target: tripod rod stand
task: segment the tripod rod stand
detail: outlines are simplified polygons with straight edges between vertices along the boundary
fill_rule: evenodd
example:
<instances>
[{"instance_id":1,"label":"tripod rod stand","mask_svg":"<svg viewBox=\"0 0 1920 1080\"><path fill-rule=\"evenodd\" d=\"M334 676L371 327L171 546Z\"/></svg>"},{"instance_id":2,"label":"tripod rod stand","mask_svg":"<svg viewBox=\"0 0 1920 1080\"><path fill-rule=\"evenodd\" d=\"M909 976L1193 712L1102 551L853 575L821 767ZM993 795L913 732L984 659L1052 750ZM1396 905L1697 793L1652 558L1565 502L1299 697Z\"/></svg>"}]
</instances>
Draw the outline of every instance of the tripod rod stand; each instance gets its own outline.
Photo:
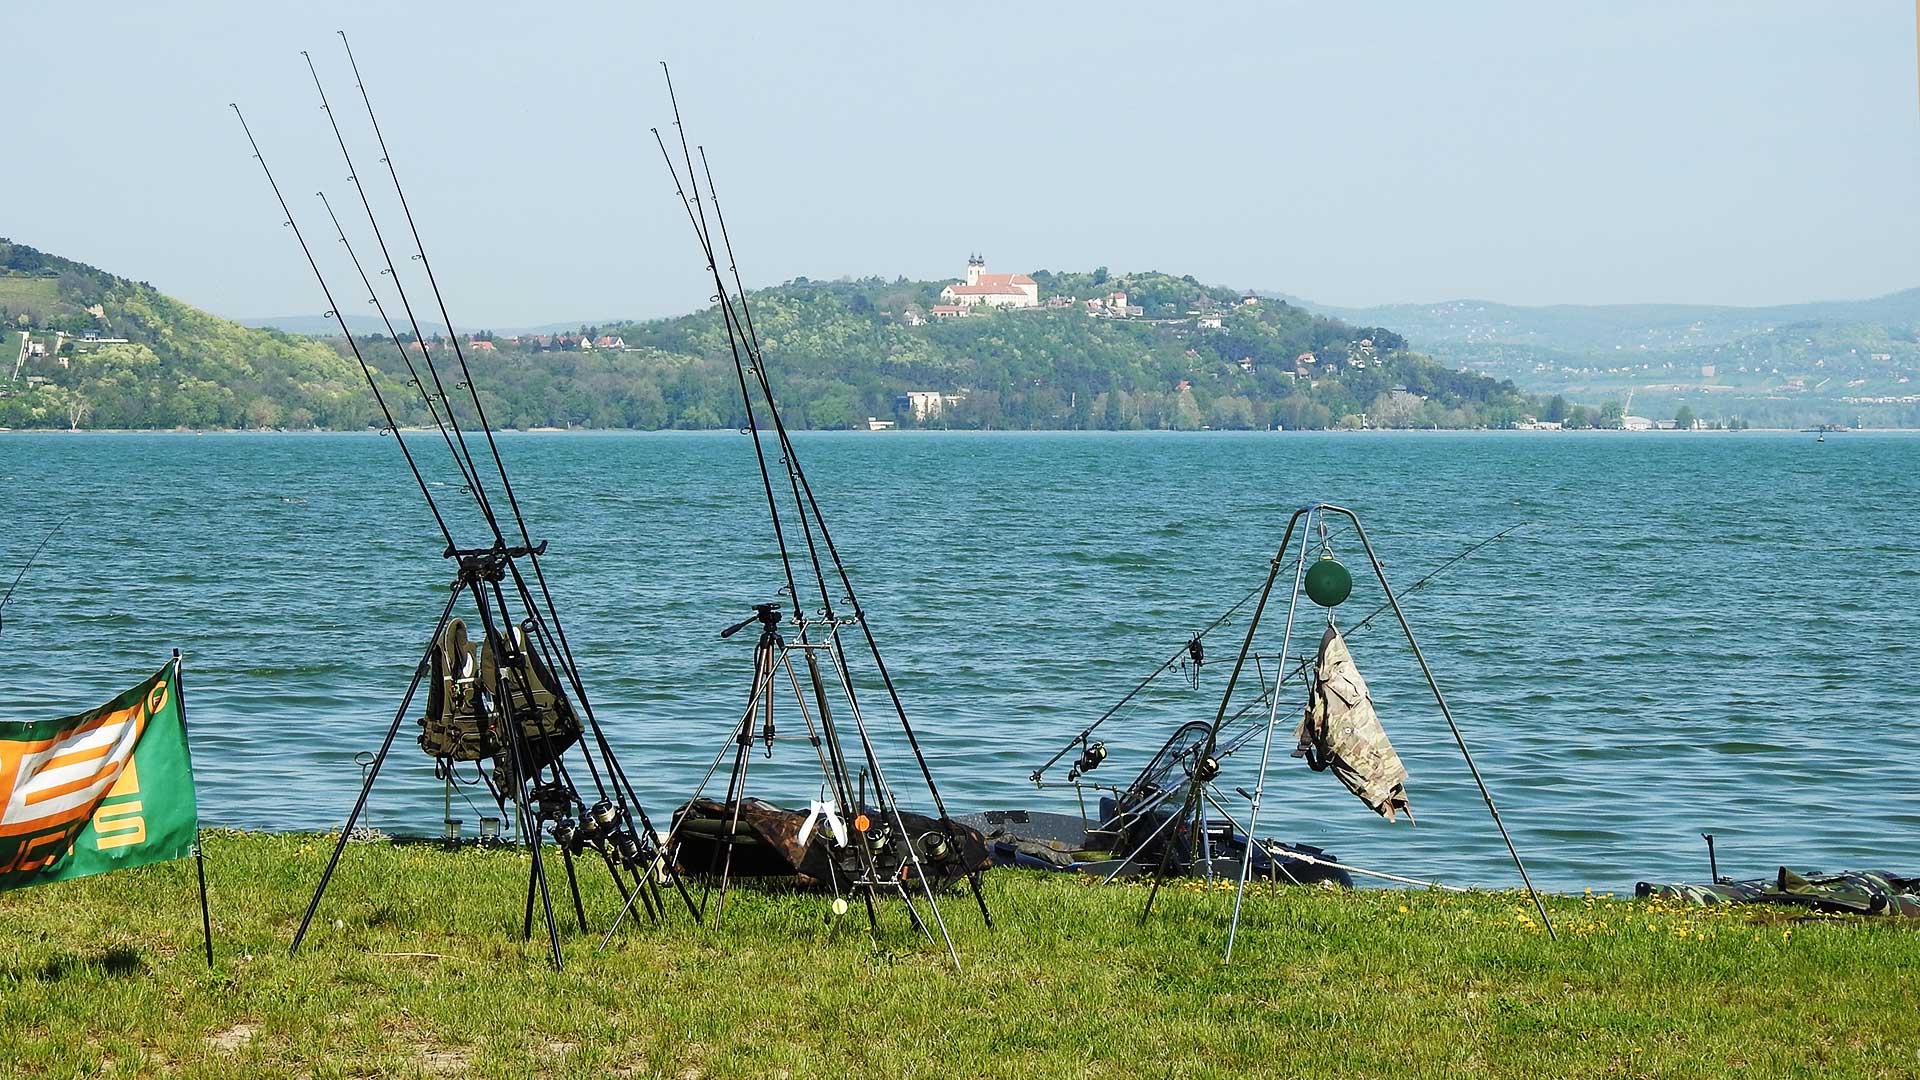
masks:
<instances>
[{"instance_id":1,"label":"tripod rod stand","mask_svg":"<svg viewBox=\"0 0 1920 1080\"><path fill-rule=\"evenodd\" d=\"M594 825L592 845L600 854L624 899L646 898L649 917L656 916L660 902L651 859L646 874L635 872L636 887L630 890L620 874L622 862L632 871L647 852L632 831L624 809L603 798L589 811L565 764L565 745L538 761L529 740L537 740L545 750L556 733L534 699L535 658L522 650L504 619L508 604L502 585L514 558L533 549L499 545L485 549L448 549L448 556L458 559L458 573L408 688L376 752L368 764L357 797L289 948L290 955L298 952L409 711L462 595L473 599L499 682L490 692L504 738L505 761L495 760L511 774L494 787L497 799L512 802L516 823L526 841L531 859L523 937L531 939L534 897L541 901L551 961L557 971L564 966L543 849L547 823L553 823L577 917L584 931L586 918L569 841L576 829ZM589 750L583 749L595 785L605 794L600 771ZM481 719L482 746L492 742L492 727ZM573 823L572 810L581 807L579 826ZM608 754L607 764L611 773L618 763ZM541 623L529 618L538 638ZM524 720L519 714L524 706L531 714Z\"/></svg>"}]
</instances>

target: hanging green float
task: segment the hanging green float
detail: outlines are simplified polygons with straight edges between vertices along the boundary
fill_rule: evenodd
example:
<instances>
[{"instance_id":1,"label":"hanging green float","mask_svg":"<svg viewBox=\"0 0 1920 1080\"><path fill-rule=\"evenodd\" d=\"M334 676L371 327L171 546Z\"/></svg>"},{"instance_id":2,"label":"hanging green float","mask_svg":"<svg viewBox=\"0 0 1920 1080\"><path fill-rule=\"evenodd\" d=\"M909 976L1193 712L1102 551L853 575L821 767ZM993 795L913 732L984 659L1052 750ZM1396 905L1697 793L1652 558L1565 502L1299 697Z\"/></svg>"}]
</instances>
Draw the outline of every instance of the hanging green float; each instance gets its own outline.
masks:
<instances>
[{"instance_id":1,"label":"hanging green float","mask_svg":"<svg viewBox=\"0 0 1920 1080\"><path fill-rule=\"evenodd\" d=\"M1352 591L1353 581L1348 569L1330 554L1323 554L1305 574L1304 587L1307 594L1314 603L1327 608L1333 608L1347 600Z\"/></svg>"}]
</instances>

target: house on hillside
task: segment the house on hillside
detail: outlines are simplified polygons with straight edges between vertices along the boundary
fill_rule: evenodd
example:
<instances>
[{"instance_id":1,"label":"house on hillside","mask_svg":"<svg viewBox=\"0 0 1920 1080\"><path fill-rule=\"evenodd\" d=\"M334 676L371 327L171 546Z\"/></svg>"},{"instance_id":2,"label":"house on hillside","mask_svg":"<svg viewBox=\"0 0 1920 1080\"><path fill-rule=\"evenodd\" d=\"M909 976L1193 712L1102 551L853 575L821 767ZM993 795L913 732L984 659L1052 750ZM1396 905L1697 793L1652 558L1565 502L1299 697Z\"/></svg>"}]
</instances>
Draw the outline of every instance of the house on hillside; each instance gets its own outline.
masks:
<instances>
[{"instance_id":1,"label":"house on hillside","mask_svg":"<svg viewBox=\"0 0 1920 1080\"><path fill-rule=\"evenodd\" d=\"M1128 294L1123 291L1116 291L1103 296L1086 301L1086 306L1089 314L1099 317L1116 318L1141 317L1145 314L1142 306L1129 304Z\"/></svg>"},{"instance_id":2,"label":"house on hillside","mask_svg":"<svg viewBox=\"0 0 1920 1080\"><path fill-rule=\"evenodd\" d=\"M962 398L958 395L946 394L936 391L909 391L895 400L896 411L909 413L919 422L937 419L949 408L957 405Z\"/></svg>"},{"instance_id":3,"label":"house on hillside","mask_svg":"<svg viewBox=\"0 0 1920 1080\"><path fill-rule=\"evenodd\" d=\"M965 317L969 314L967 307L955 304L933 305L930 312L932 319L943 319Z\"/></svg>"},{"instance_id":4,"label":"house on hillside","mask_svg":"<svg viewBox=\"0 0 1920 1080\"><path fill-rule=\"evenodd\" d=\"M497 347L493 341L485 339L474 339L467 342L467 347L477 353L484 352L489 353L497 351Z\"/></svg>"},{"instance_id":5,"label":"house on hillside","mask_svg":"<svg viewBox=\"0 0 1920 1080\"><path fill-rule=\"evenodd\" d=\"M994 274L986 272L986 265L982 255L974 254L968 258L965 281L948 285L939 296L946 305L969 307L984 304L991 307L1030 308L1039 306L1037 281L1025 274Z\"/></svg>"},{"instance_id":6,"label":"house on hillside","mask_svg":"<svg viewBox=\"0 0 1920 1080\"><path fill-rule=\"evenodd\" d=\"M623 349L627 347L623 338L617 335L602 335L593 342L596 348Z\"/></svg>"}]
</instances>

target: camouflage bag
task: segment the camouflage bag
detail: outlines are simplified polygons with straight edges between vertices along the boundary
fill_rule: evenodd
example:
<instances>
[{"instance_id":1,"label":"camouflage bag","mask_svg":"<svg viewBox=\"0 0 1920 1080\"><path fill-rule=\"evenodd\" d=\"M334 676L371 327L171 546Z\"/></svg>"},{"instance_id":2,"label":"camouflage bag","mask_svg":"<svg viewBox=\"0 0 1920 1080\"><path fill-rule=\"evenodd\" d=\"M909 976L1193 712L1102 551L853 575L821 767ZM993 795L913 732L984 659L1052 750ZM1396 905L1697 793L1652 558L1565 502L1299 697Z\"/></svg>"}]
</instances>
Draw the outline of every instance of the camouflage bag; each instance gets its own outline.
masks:
<instances>
[{"instance_id":1,"label":"camouflage bag","mask_svg":"<svg viewBox=\"0 0 1920 1080\"><path fill-rule=\"evenodd\" d=\"M1368 690L1338 629L1329 623L1320 645L1305 713L1295 732L1299 747L1293 752L1317 772L1331 768L1338 779L1373 810L1392 822L1401 810L1413 821L1404 788L1407 772L1378 720Z\"/></svg>"},{"instance_id":2,"label":"camouflage bag","mask_svg":"<svg viewBox=\"0 0 1920 1080\"><path fill-rule=\"evenodd\" d=\"M1847 871L1835 874L1800 874L1781 866L1773 878L1718 882L1711 884L1638 882L1635 888L1636 897L1670 897L1701 905L1758 903L1805 907L1819 912L1845 914L1920 916L1920 879L1902 878L1879 871Z\"/></svg>"}]
</instances>

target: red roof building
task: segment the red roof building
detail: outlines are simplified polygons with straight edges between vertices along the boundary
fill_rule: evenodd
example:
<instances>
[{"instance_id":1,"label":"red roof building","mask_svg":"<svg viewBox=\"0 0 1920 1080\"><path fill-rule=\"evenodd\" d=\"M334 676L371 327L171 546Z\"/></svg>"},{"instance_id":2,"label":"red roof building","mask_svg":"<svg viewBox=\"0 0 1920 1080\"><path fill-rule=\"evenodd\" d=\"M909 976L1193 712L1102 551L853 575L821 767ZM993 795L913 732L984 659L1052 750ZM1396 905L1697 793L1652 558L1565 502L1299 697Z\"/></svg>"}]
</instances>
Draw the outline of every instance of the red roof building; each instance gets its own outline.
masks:
<instances>
[{"instance_id":1,"label":"red roof building","mask_svg":"<svg viewBox=\"0 0 1920 1080\"><path fill-rule=\"evenodd\" d=\"M944 288L940 298L948 305L971 307L980 304L996 307L1027 308L1039 306L1037 281L1025 274L992 274L986 272L984 258L977 254L969 257L965 282L957 282Z\"/></svg>"}]
</instances>

